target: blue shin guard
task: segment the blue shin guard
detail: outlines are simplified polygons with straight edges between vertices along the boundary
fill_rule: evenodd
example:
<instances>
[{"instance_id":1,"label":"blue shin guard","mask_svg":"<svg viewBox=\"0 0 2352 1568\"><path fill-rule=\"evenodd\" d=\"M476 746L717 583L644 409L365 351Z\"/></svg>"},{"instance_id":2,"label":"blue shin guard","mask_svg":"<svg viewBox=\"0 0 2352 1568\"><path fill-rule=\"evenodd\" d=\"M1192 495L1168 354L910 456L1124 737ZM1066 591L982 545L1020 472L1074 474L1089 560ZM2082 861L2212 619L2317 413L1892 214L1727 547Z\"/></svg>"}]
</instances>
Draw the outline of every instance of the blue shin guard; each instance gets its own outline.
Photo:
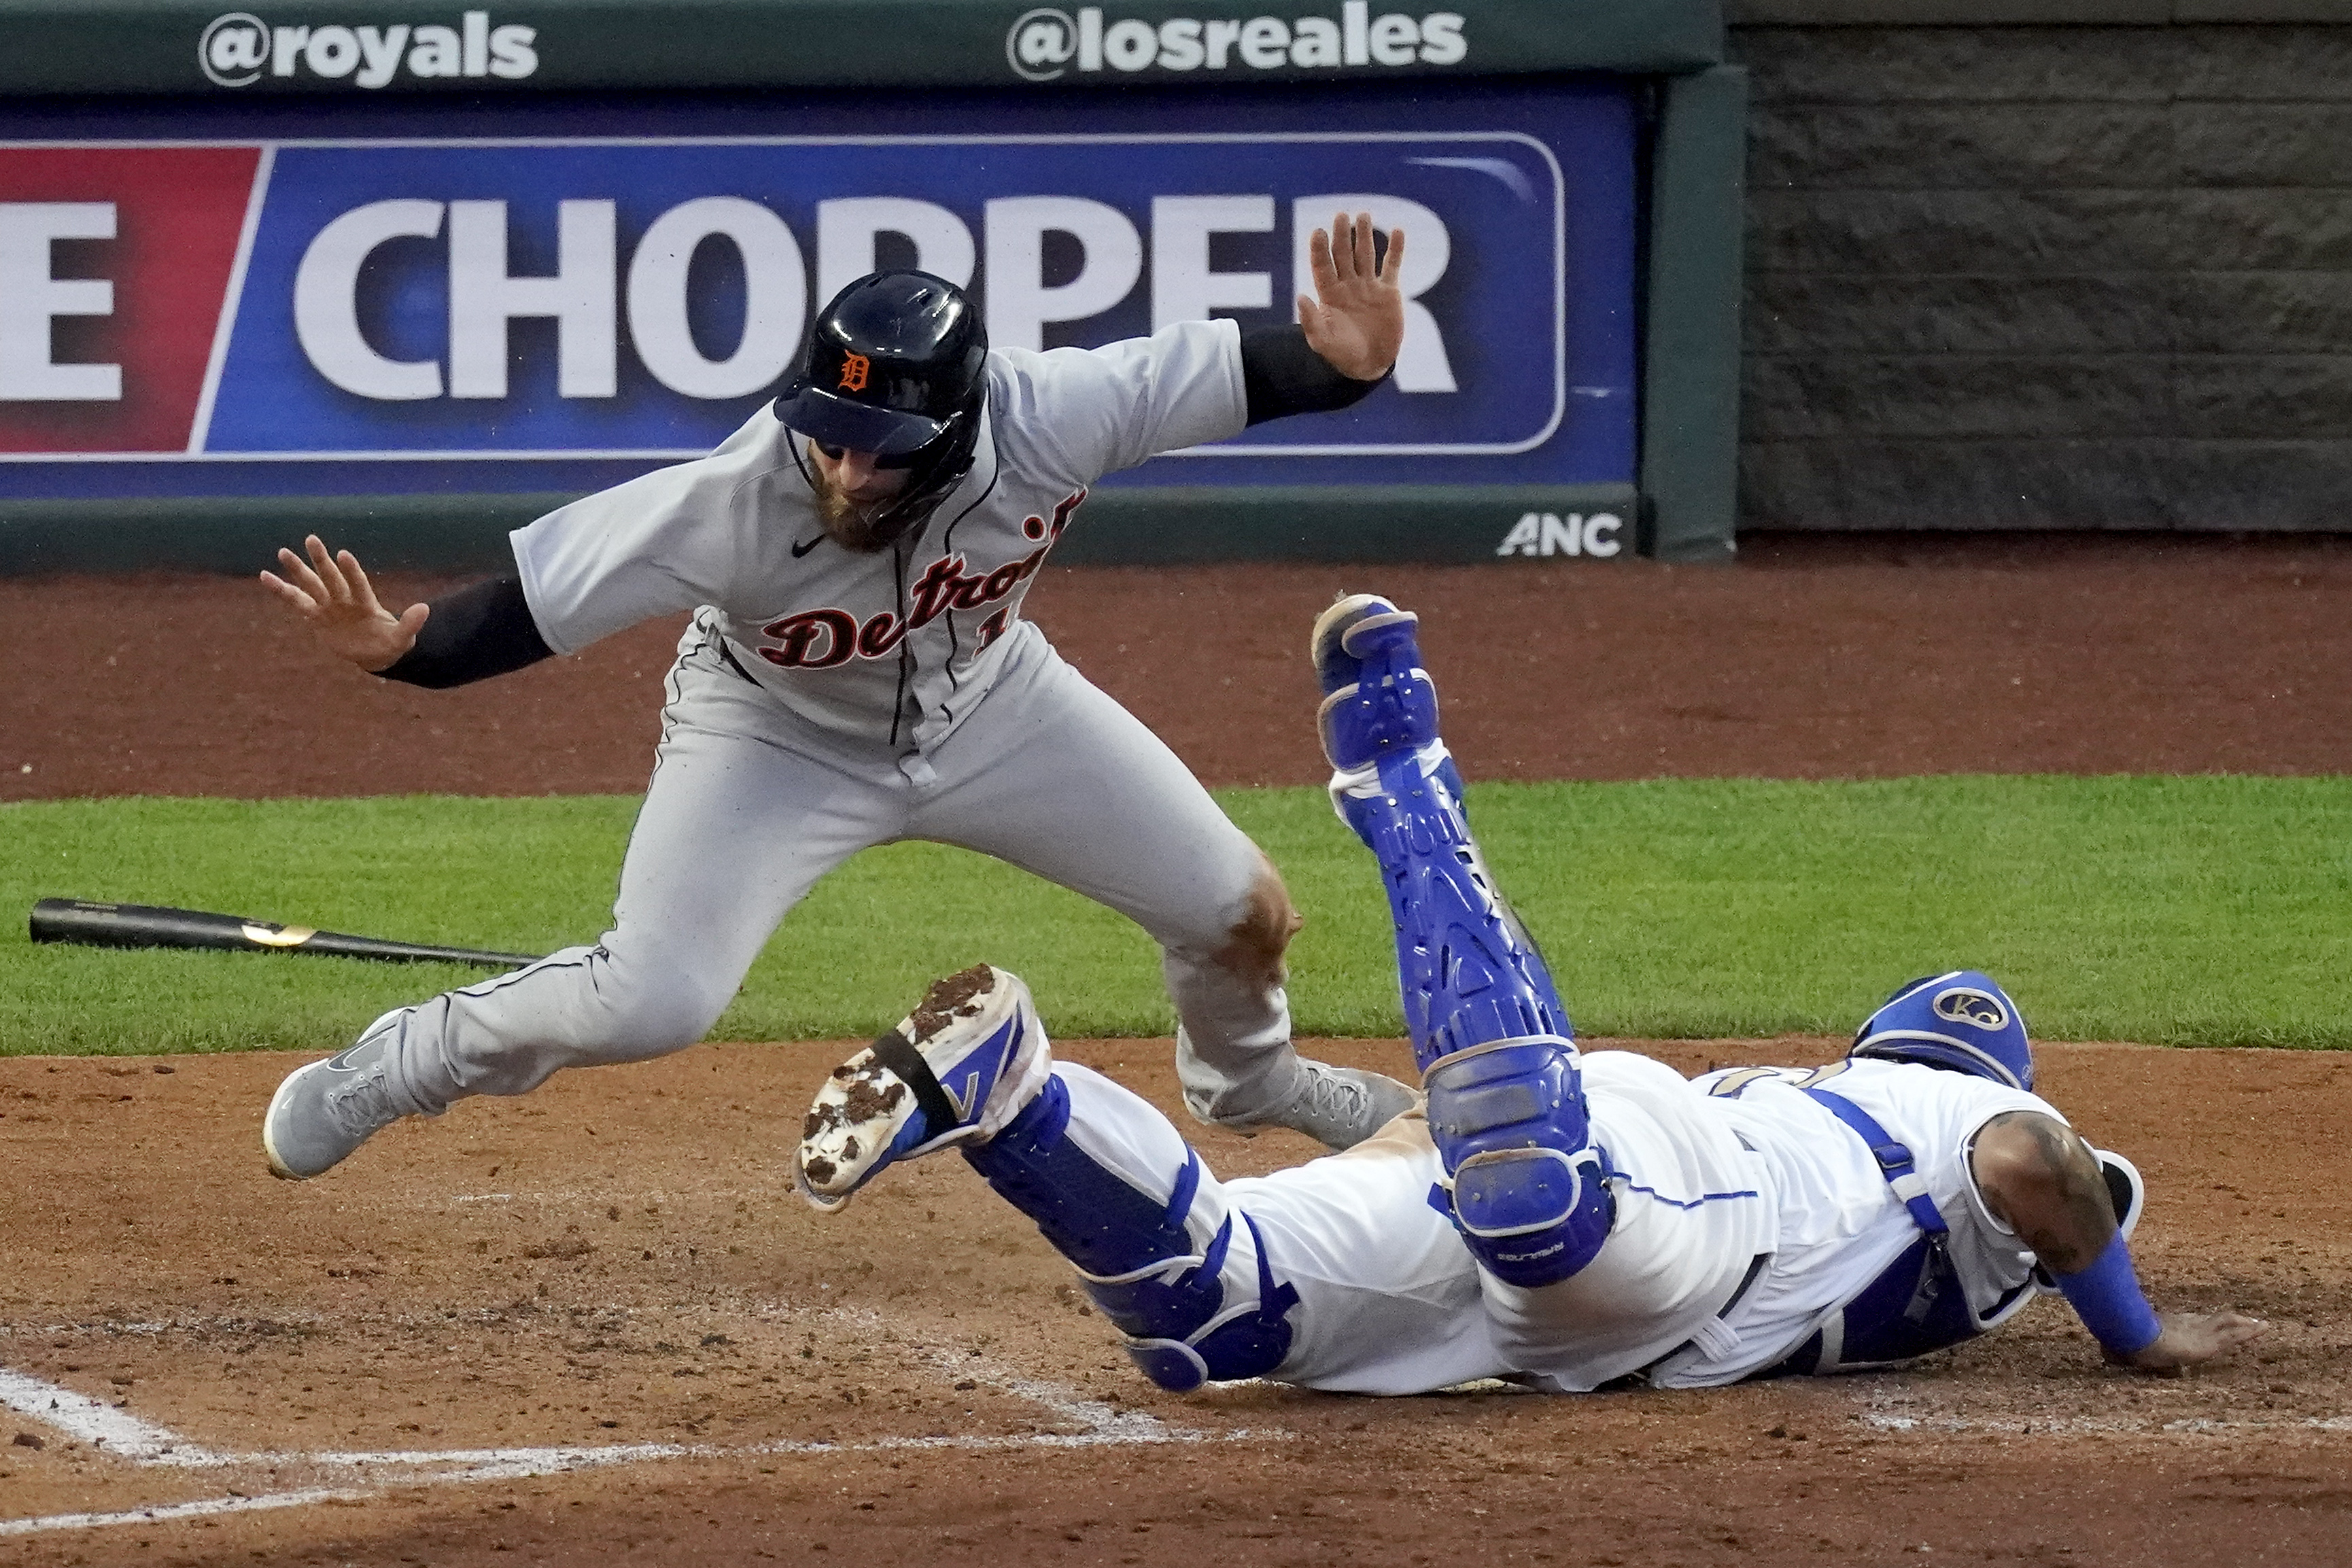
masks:
<instances>
[{"instance_id":1,"label":"blue shin guard","mask_svg":"<svg viewBox=\"0 0 2352 1568\"><path fill-rule=\"evenodd\" d=\"M997 1193L1034 1220L1047 1240L1076 1267L1088 1296L1129 1342L1127 1352L1155 1385L1185 1393L1205 1383L1260 1376L1271 1372L1287 1356L1292 1333L1286 1317L1299 1299L1294 1287L1276 1284L1257 1226L1240 1211L1257 1258L1256 1300L1229 1306L1223 1277L1234 1235L1234 1216L1196 1252L1185 1227L1202 1177L1198 1155L1191 1153L1164 1205L1137 1189L1091 1157L1067 1134L1071 1107L1066 1085L1056 1076L994 1140L965 1149L964 1156Z\"/></svg>"},{"instance_id":2,"label":"blue shin guard","mask_svg":"<svg viewBox=\"0 0 2352 1568\"><path fill-rule=\"evenodd\" d=\"M1437 734L1435 696L1407 622L1381 627L1349 643L1362 664L1352 695L1323 711L1326 747L1340 768L1330 784L1334 805L1379 861L1394 920L1403 1011L1429 1097L1429 1124L1450 1182L1432 1197L1451 1215L1480 1264L1507 1283L1533 1287L1565 1280L1592 1261L1614 1222L1605 1153L1592 1143L1571 1027L1539 953L1502 897L1468 830L1459 778Z\"/></svg>"},{"instance_id":3,"label":"blue shin guard","mask_svg":"<svg viewBox=\"0 0 2352 1568\"><path fill-rule=\"evenodd\" d=\"M1592 1262L1611 1232L1616 1210L1606 1179L1607 1153L1591 1140L1574 1046L1563 1038L1533 1036L1472 1046L1440 1060L1425 1075L1430 1131L1450 1177L1451 1192L1433 1191L1433 1200L1445 1199L1468 1248L1488 1271L1506 1283L1532 1288L1564 1281Z\"/></svg>"}]
</instances>

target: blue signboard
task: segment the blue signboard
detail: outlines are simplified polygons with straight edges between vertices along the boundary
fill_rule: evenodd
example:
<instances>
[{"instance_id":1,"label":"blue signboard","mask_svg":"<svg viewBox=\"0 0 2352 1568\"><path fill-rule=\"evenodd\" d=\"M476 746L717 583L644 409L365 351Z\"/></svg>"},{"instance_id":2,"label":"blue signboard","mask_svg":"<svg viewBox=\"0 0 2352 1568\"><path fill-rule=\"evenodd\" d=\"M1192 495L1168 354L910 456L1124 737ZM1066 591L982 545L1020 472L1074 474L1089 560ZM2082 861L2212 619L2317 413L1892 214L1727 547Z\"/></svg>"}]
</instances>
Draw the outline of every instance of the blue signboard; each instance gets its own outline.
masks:
<instances>
[{"instance_id":1,"label":"blue signboard","mask_svg":"<svg viewBox=\"0 0 2352 1568\"><path fill-rule=\"evenodd\" d=\"M1343 210L1403 232L1407 340L1391 382L1353 410L1265 423L1229 442L1161 458L1114 482L1139 485L1611 484L1634 477L1634 110L1629 87L1595 81L1501 90L1337 91L1308 99L1165 98L1055 111L974 94L932 106L667 106L656 115L535 106L466 118L397 107L372 115L364 134L312 135L292 111L111 141L51 137L0 144L0 272L27 287L0 316L0 496L314 495L583 490L707 451L750 413L791 365L809 314L846 280L877 266L919 265L971 287L999 345L1091 346L1213 314L1256 326L1293 320L1311 233Z\"/></svg>"}]
</instances>

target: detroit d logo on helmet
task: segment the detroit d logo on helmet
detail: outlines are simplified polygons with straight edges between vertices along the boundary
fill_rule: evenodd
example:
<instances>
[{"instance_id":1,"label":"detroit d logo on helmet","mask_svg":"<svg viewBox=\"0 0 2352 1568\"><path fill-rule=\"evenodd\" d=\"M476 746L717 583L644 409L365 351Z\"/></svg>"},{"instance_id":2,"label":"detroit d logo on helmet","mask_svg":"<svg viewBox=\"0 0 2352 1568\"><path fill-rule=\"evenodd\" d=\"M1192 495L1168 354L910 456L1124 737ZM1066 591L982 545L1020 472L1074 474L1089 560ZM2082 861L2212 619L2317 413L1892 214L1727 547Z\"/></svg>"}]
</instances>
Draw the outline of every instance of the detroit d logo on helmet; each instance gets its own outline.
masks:
<instances>
[{"instance_id":1,"label":"detroit d logo on helmet","mask_svg":"<svg viewBox=\"0 0 2352 1568\"><path fill-rule=\"evenodd\" d=\"M1949 1021L1965 1023L1987 1031L1998 1031L2009 1022L2007 1011L1996 998L1980 990L1969 988L1954 988L1938 993L1934 999L1933 1008L1937 1015Z\"/></svg>"},{"instance_id":2,"label":"detroit d logo on helmet","mask_svg":"<svg viewBox=\"0 0 2352 1568\"><path fill-rule=\"evenodd\" d=\"M870 370L869 356L850 351L844 356L838 385L839 389L855 392L864 390L867 387Z\"/></svg>"}]
</instances>

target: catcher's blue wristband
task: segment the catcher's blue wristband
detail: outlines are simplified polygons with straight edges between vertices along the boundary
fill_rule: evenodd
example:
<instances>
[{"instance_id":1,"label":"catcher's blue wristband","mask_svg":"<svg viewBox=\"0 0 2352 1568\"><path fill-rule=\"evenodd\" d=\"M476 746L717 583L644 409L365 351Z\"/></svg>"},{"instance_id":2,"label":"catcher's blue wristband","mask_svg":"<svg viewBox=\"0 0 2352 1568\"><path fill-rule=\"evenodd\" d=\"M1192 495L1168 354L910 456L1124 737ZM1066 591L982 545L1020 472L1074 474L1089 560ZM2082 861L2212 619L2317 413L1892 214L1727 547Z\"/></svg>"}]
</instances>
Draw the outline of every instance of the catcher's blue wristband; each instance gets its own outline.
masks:
<instances>
[{"instance_id":1,"label":"catcher's blue wristband","mask_svg":"<svg viewBox=\"0 0 2352 1568\"><path fill-rule=\"evenodd\" d=\"M2130 1355L2151 1345L2162 1332L2158 1318L2137 1282L2125 1238L2119 1230L2090 1266L2075 1273L2051 1272L2060 1291L2100 1343L2116 1355Z\"/></svg>"}]
</instances>

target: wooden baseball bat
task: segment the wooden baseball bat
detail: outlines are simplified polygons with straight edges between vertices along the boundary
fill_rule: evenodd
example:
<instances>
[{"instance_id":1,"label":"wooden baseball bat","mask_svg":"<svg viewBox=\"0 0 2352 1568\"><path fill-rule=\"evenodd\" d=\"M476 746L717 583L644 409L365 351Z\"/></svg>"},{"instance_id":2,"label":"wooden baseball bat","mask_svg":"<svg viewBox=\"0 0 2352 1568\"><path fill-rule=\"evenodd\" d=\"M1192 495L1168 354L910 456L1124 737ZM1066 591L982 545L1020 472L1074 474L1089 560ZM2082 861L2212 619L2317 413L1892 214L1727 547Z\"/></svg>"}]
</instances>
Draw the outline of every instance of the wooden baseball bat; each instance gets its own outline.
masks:
<instances>
[{"instance_id":1,"label":"wooden baseball bat","mask_svg":"<svg viewBox=\"0 0 2352 1568\"><path fill-rule=\"evenodd\" d=\"M30 915L30 936L35 943L70 943L116 948L155 947L319 954L398 962L452 962L512 968L538 961L536 956L406 943L249 919L236 915L173 908L66 899L44 899L36 904Z\"/></svg>"}]
</instances>

